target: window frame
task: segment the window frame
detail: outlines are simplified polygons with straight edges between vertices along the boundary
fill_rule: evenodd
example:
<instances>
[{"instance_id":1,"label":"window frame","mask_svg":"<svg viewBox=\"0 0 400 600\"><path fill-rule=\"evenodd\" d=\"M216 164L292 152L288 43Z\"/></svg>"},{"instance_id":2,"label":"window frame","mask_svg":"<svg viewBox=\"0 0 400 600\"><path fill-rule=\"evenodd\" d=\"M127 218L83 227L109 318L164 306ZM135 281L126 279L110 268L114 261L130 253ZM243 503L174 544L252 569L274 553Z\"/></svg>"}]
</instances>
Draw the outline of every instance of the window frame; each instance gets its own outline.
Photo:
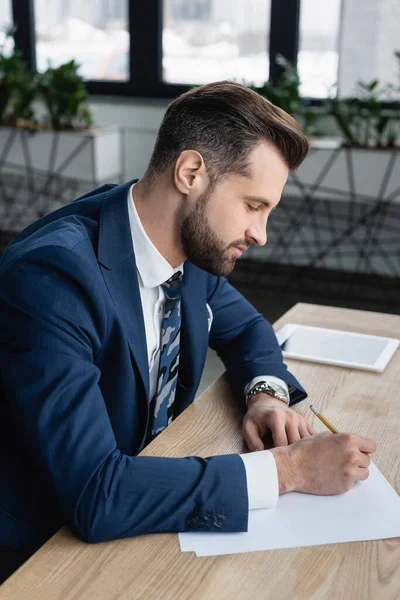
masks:
<instances>
[{"instance_id":1,"label":"window frame","mask_svg":"<svg viewBox=\"0 0 400 600\"><path fill-rule=\"evenodd\" d=\"M163 0L146 0L146 2L138 2L134 0L128 0L128 31L130 35L130 78L127 82L104 81L86 81L85 85L90 94L109 96L120 96L150 98L174 98L190 89L192 85L171 84L162 81L162 41L163 19ZM300 0L271 0L271 14L269 47L271 79L276 80L279 76L279 69L273 59L279 53L294 62L297 56ZM16 46L21 52L28 66L33 69L36 65L36 53L34 0L11 0L13 20L16 27L15 42Z\"/></svg>"},{"instance_id":2,"label":"window frame","mask_svg":"<svg viewBox=\"0 0 400 600\"><path fill-rule=\"evenodd\" d=\"M148 0L141 2L134 0L126 0L128 7L128 30L130 37L130 53L129 57L130 77L127 82L113 81L86 81L85 85L90 94L100 96L116 96L169 99L175 98L194 86L168 83L162 82L162 42L163 20L163 0ZM278 81L281 74L281 68L275 61L276 54L280 54L296 65L299 46L300 10L301 0L271 0L269 39L269 77L272 82ZM13 20L16 27L15 44L22 54L29 68L36 67L36 53L34 0L11 0ZM306 98L307 105L322 106L326 100L317 98ZM386 108L397 107L398 103L383 103Z\"/></svg>"}]
</instances>

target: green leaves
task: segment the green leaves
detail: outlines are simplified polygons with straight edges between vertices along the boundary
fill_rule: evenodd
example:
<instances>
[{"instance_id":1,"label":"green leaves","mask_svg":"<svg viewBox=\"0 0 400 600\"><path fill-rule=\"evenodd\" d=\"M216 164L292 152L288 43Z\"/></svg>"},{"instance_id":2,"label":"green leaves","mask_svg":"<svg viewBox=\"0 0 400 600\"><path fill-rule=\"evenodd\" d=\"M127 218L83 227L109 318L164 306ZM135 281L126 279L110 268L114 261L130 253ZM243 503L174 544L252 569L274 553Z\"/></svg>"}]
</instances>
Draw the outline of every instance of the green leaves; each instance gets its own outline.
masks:
<instances>
[{"instance_id":1,"label":"green leaves","mask_svg":"<svg viewBox=\"0 0 400 600\"><path fill-rule=\"evenodd\" d=\"M0 46L0 126L15 125L19 119L33 119L33 111L31 106L36 93L36 75L28 70L19 51L14 49L9 53L7 53L4 46Z\"/></svg>"},{"instance_id":2,"label":"green leaves","mask_svg":"<svg viewBox=\"0 0 400 600\"><path fill-rule=\"evenodd\" d=\"M16 48L7 53L4 43L0 48L0 126L23 126L34 129L38 124L35 118L32 106L35 99L40 97L44 102L49 114L45 119L45 124L56 130L69 130L87 128L94 124L88 104L88 95L82 79L78 74L79 64L72 60L56 68L50 67L42 74L29 70L23 60L21 53ZM8 40L13 34L13 30L9 29L5 32Z\"/></svg>"},{"instance_id":3,"label":"green leaves","mask_svg":"<svg viewBox=\"0 0 400 600\"><path fill-rule=\"evenodd\" d=\"M277 55L276 60L277 64L283 68L282 76L276 84L269 81L265 82L262 87L248 86L297 119L306 135L317 135L318 133L316 125L319 118L319 112L310 106L306 99L300 97L300 78L296 66L281 55Z\"/></svg>"},{"instance_id":4,"label":"green leaves","mask_svg":"<svg viewBox=\"0 0 400 600\"><path fill-rule=\"evenodd\" d=\"M400 112L399 95L400 89L398 85L391 83L384 86L376 79L369 81L358 81L354 97L344 98L332 97L327 99L319 109L310 106L310 101L300 96L301 81L296 67L279 54L276 60L283 70L280 80L276 83L266 82L262 87L248 86L262 95L297 119L306 135L318 135L317 122L321 116L333 116L347 146L366 148L391 148L396 146L400 131ZM394 100L391 108L386 107L388 100ZM400 50L394 53L400 60ZM336 85L333 88L336 95Z\"/></svg>"},{"instance_id":5,"label":"green leaves","mask_svg":"<svg viewBox=\"0 0 400 600\"><path fill-rule=\"evenodd\" d=\"M369 148L392 148L396 145L399 132L400 116L400 109L398 104L388 110L383 99L387 100L391 93L399 93L394 85L380 86L378 79L367 82L358 81L356 89L356 96L352 98L331 98L326 101L328 113L333 116L343 136L346 146Z\"/></svg>"},{"instance_id":6,"label":"green leaves","mask_svg":"<svg viewBox=\"0 0 400 600\"><path fill-rule=\"evenodd\" d=\"M43 100L48 110L50 123L53 129L58 130L69 130L90 127L93 123L92 117L89 108L87 104L88 100L86 89L81 78L78 74L79 64L72 60L55 68L50 67L39 77L38 88L39 95Z\"/></svg>"}]
</instances>

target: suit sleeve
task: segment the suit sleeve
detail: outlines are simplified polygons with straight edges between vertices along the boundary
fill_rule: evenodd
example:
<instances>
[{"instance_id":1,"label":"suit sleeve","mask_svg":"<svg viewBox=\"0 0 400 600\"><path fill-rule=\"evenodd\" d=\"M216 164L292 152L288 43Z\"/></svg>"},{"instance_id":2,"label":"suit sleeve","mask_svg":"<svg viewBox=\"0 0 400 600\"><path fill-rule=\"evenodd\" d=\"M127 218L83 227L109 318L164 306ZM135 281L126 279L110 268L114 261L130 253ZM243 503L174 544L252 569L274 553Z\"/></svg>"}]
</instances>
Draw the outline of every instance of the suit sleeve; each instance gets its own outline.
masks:
<instances>
[{"instance_id":1,"label":"suit sleeve","mask_svg":"<svg viewBox=\"0 0 400 600\"><path fill-rule=\"evenodd\" d=\"M210 332L209 343L210 347L216 351L225 365L234 391L243 398L243 391L246 385L253 379L260 376L271 375L279 378L286 382L291 389L290 404L292 405L306 398L307 394L299 382L288 370L283 361L282 353L272 326L225 278L209 276L208 297L207 301L213 312L213 320Z\"/></svg>"},{"instance_id":2,"label":"suit sleeve","mask_svg":"<svg viewBox=\"0 0 400 600\"><path fill-rule=\"evenodd\" d=\"M101 374L95 360L107 335L107 317L99 275L75 250L52 246L31 251L0 271L0 374L13 415L32 461L43 473L55 493L68 525L83 541L96 542L156 532L213 531L247 531L248 505L245 468L239 455L218 456L205 459L196 457L180 458L137 457L124 454L119 450L99 385Z\"/></svg>"}]
</instances>

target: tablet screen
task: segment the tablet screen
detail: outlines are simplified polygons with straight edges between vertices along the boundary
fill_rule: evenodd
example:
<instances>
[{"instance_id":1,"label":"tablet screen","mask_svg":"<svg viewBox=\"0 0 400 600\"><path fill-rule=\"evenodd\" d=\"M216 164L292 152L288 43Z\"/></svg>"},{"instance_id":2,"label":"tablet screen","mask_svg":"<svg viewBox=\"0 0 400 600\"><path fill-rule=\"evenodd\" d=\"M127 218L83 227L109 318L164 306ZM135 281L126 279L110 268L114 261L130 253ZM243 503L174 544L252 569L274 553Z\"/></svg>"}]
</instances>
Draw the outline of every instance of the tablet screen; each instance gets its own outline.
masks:
<instances>
[{"instance_id":1,"label":"tablet screen","mask_svg":"<svg viewBox=\"0 0 400 600\"><path fill-rule=\"evenodd\" d=\"M358 363L373 366L387 344L387 340L366 336L359 336L356 334L340 331L321 330L309 328L296 328L281 345L281 350L298 356L311 357L316 357L320 359Z\"/></svg>"}]
</instances>

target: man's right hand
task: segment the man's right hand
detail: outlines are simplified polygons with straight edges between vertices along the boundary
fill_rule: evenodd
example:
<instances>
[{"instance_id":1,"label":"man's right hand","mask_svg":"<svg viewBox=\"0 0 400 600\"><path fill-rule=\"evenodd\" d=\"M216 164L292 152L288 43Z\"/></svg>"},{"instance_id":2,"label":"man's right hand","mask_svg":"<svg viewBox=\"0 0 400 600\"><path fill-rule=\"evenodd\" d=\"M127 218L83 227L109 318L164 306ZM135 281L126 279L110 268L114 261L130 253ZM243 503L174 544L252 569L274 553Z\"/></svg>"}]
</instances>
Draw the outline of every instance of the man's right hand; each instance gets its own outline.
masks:
<instances>
[{"instance_id":1,"label":"man's right hand","mask_svg":"<svg viewBox=\"0 0 400 600\"><path fill-rule=\"evenodd\" d=\"M343 493L349 490L356 480L364 480L368 478L369 472L370 459L368 455L376 451L376 443L371 439L347 433L333 434L329 432L325 432L302 439L289 446L276 447L272 449L277 466L280 494L292 491L322 495L334 495Z\"/></svg>"}]
</instances>

